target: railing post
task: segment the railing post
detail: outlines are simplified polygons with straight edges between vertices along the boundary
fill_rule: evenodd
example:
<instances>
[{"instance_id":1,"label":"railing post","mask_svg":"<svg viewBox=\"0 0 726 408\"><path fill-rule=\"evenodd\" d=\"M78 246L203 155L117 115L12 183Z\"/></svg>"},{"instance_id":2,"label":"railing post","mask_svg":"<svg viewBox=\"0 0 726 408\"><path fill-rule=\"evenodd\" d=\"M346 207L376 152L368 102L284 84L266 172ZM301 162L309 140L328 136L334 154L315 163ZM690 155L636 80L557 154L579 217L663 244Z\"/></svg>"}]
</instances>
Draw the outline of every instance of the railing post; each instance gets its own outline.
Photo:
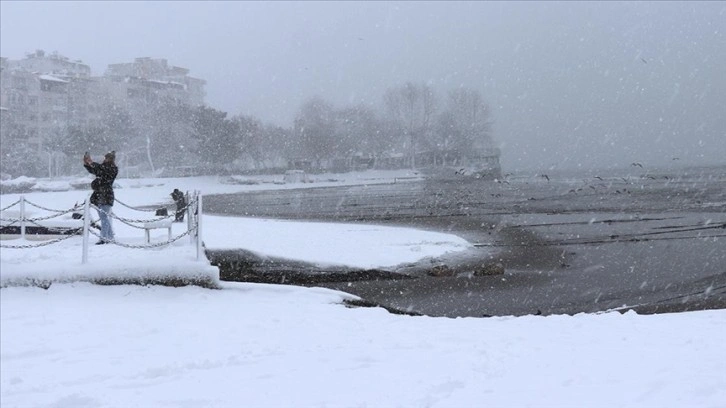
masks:
<instances>
[{"instance_id":1,"label":"railing post","mask_svg":"<svg viewBox=\"0 0 726 408\"><path fill-rule=\"evenodd\" d=\"M189 233L190 239L190 243L194 243L194 237L191 233L194 223L192 219L193 213L191 204L194 200L194 196L190 194L188 190L186 193L186 208L185 208L187 223L187 230Z\"/></svg>"},{"instance_id":2,"label":"railing post","mask_svg":"<svg viewBox=\"0 0 726 408\"><path fill-rule=\"evenodd\" d=\"M202 211L203 207L202 202L202 196L200 192L197 192L198 197L197 198L197 223L196 228L197 228L196 232L197 240L196 244L197 250L197 261L199 261L201 256L202 250Z\"/></svg>"},{"instance_id":3,"label":"railing post","mask_svg":"<svg viewBox=\"0 0 726 408\"><path fill-rule=\"evenodd\" d=\"M82 264L86 264L88 260L88 253L90 217L90 206L89 204L90 200L90 196L87 196L84 203L83 220L83 235Z\"/></svg>"},{"instance_id":4,"label":"railing post","mask_svg":"<svg viewBox=\"0 0 726 408\"><path fill-rule=\"evenodd\" d=\"M25 200L24 195L20 195L20 220L21 226L21 239L25 240L26 236L26 226L25 221L26 217L25 212Z\"/></svg>"}]
</instances>

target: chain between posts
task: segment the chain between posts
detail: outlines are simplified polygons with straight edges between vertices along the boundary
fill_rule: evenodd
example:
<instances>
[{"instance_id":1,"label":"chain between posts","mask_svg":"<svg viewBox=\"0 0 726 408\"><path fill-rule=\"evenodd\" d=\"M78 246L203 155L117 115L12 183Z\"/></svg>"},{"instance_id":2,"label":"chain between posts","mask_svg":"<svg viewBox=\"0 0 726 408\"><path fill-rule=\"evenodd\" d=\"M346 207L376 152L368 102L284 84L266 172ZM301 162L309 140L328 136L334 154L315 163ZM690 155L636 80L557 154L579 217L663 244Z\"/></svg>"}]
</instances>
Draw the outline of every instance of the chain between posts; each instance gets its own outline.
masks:
<instances>
[{"instance_id":1,"label":"chain between posts","mask_svg":"<svg viewBox=\"0 0 726 408\"><path fill-rule=\"evenodd\" d=\"M80 227L76 233L65 236L52 240L42 242L37 244L15 245L8 245L0 243L0 248L21 249L25 249L42 247L58 243L60 242L80 235Z\"/></svg>"},{"instance_id":2,"label":"chain between posts","mask_svg":"<svg viewBox=\"0 0 726 408\"><path fill-rule=\"evenodd\" d=\"M4 226L12 225L18 222L28 222L40 227L46 227L35 222L62 216L84 207L84 219L90 223L90 215L87 211L91 206L100 212L105 212L99 208L84 201L82 206L77 204L68 210L57 210L44 207L21 198L3 209L3 211L21 203L21 214L19 219L9 218L0 218L1 221L10 222ZM201 198L196 190L194 197L182 208L176 211L185 210L189 215L186 231L181 234L166 241L151 244L139 245L126 244L115 240L103 239L108 243L127 248L156 248L169 245L188 235L197 241L197 247L201 241L200 233L201 209ZM80 235L84 235L84 246L87 246L87 237L83 233L85 227L67 230L65 236L35 244L15 245L0 244L1 248L24 249L35 248L52 245ZM23 212L23 201L40 209L57 213L49 216L30 218L25 218ZM134 220L116 216L112 212L107 215L135 228L145 229L132 224L133 222L142 223L157 222L174 216L174 214L153 219L144 219ZM88 233L100 238L100 234L88 228ZM128 206L120 201L115 200L126 207L140 211L145 211ZM84 247L84 264L87 260L86 253L87 249Z\"/></svg>"},{"instance_id":3,"label":"chain between posts","mask_svg":"<svg viewBox=\"0 0 726 408\"><path fill-rule=\"evenodd\" d=\"M154 212L156 211L155 207L154 209L145 209L131 206L127 204L116 198L115 199L114 201L120 204L125 207L136 211L145 212Z\"/></svg>"},{"instance_id":4,"label":"chain between posts","mask_svg":"<svg viewBox=\"0 0 726 408\"><path fill-rule=\"evenodd\" d=\"M0 212L5 211L10 208L11 208L20 203L21 200L19 199L13 203L9 205L4 208L0 209Z\"/></svg>"},{"instance_id":5,"label":"chain between posts","mask_svg":"<svg viewBox=\"0 0 726 408\"><path fill-rule=\"evenodd\" d=\"M98 211L103 212L108 216L119 220L127 225L137 228L143 228L130 224L132 223L155 222L171 218L176 216L173 213L165 216L161 216L157 218L149 219L132 219L121 217L112 213L106 213L95 205L90 205ZM197 203L196 199L191 201L186 205L176 211L186 210L186 209ZM139 211L157 211L155 210L147 210L134 208L127 205L121 202L117 199L114 201L118 202L128 208L133 209Z\"/></svg>"},{"instance_id":6,"label":"chain between posts","mask_svg":"<svg viewBox=\"0 0 726 408\"><path fill-rule=\"evenodd\" d=\"M183 237L188 235L197 230L196 226L195 228L186 231L179 235L168 240L153 244L139 245L126 244L115 240L111 240L102 238L99 233L98 233L89 229L89 233L103 240L107 244L112 244L123 247L128 248L136 249L151 248L155 248L165 246L175 242Z\"/></svg>"},{"instance_id":7,"label":"chain between posts","mask_svg":"<svg viewBox=\"0 0 726 408\"><path fill-rule=\"evenodd\" d=\"M24 199L25 202L37 208L44 210L53 212L60 213L59 215L62 215L79 209L83 207L80 205L76 204L74 207L69 210L57 210L41 206L30 201L26 199Z\"/></svg>"},{"instance_id":8,"label":"chain between posts","mask_svg":"<svg viewBox=\"0 0 726 408\"><path fill-rule=\"evenodd\" d=\"M113 213L114 212L107 213L95 205L92 204L91 207L96 210L112 218L117 219L127 225L137 228L144 228L140 227L131 224L134 223L157 222L172 217L173 215L162 216L162 217L151 219L129 219L118 216Z\"/></svg>"},{"instance_id":9,"label":"chain between posts","mask_svg":"<svg viewBox=\"0 0 726 408\"><path fill-rule=\"evenodd\" d=\"M44 217L26 218L23 220L31 222L36 221L40 221L50 219L57 217L76 211L78 209L75 207L71 208L71 209L60 212L57 214L46 216Z\"/></svg>"},{"instance_id":10,"label":"chain between posts","mask_svg":"<svg viewBox=\"0 0 726 408\"><path fill-rule=\"evenodd\" d=\"M151 209L147 209L138 207L131 206L127 204L116 198L115 197L115 202L116 202L127 208L137 211L142 212L154 212L158 210L155 208ZM196 200L193 200L188 203L184 207L176 209L178 210L176 211L187 210L185 209L193 204L195 204Z\"/></svg>"}]
</instances>

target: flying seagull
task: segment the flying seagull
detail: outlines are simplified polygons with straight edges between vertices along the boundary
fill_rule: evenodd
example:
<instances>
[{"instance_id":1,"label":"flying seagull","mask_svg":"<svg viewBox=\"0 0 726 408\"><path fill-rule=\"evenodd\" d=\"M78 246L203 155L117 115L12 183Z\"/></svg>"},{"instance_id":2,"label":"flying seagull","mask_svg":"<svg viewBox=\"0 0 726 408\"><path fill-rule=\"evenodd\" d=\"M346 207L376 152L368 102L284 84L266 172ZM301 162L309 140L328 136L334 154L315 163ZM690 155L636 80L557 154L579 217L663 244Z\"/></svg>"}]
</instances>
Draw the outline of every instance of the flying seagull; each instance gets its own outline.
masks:
<instances>
[{"instance_id":1,"label":"flying seagull","mask_svg":"<svg viewBox=\"0 0 726 408\"><path fill-rule=\"evenodd\" d=\"M635 162L630 165L632 166L637 166L643 168L643 165L641 163Z\"/></svg>"}]
</instances>

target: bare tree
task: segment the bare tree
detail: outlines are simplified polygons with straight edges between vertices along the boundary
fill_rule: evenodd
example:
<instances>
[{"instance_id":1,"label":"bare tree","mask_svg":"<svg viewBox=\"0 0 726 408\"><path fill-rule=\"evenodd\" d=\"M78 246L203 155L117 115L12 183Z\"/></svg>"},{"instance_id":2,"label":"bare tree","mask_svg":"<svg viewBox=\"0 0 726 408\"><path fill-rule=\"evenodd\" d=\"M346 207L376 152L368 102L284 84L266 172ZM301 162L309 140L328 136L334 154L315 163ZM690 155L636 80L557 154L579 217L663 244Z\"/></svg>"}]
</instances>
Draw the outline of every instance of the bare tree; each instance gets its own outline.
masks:
<instances>
[{"instance_id":1,"label":"bare tree","mask_svg":"<svg viewBox=\"0 0 726 408\"><path fill-rule=\"evenodd\" d=\"M380 122L373 111L368 107L361 105L357 105L344 108L336 112L337 122L337 132L340 143L342 153L354 153L375 154L378 150L375 145L377 136L380 134Z\"/></svg>"},{"instance_id":2,"label":"bare tree","mask_svg":"<svg viewBox=\"0 0 726 408\"><path fill-rule=\"evenodd\" d=\"M407 141L412 168L416 167L415 157L421 143L426 144L433 134L433 121L436 110L436 99L433 89L425 84L416 85L409 82L401 86L387 90L384 96L384 104L390 120L399 123L403 132L403 136Z\"/></svg>"},{"instance_id":3,"label":"bare tree","mask_svg":"<svg viewBox=\"0 0 726 408\"><path fill-rule=\"evenodd\" d=\"M297 148L296 150L305 156L314 159L319 169L323 160L334 157L339 150L340 141L336 137L334 112L332 106L320 97L314 97L303 103L297 116L294 123L294 142Z\"/></svg>"},{"instance_id":4,"label":"bare tree","mask_svg":"<svg viewBox=\"0 0 726 408\"><path fill-rule=\"evenodd\" d=\"M194 149L195 142L192 138L192 121L195 112L188 106L172 100L161 100L148 105L146 110L134 117L138 131L134 144L129 149L128 156L132 162L138 162L138 158L144 153L152 172L158 167L171 167L198 161L197 149Z\"/></svg>"},{"instance_id":5,"label":"bare tree","mask_svg":"<svg viewBox=\"0 0 726 408\"><path fill-rule=\"evenodd\" d=\"M478 91L464 88L450 91L448 97L447 110L439 116L439 132L443 145L449 149L456 150L462 154L491 147L491 112Z\"/></svg>"},{"instance_id":6,"label":"bare tree","mask_svg":"<svg viewBox=\"0 0 726 408\"><path fill-rule=\"evenodd\" d=\"M294 156L291 151L292 147L292 143L291 143L293 131L292 129L270 124L266 124L264 128L265 144L264 142L265 167L275 167L280 163L284 164L285 158Z\"/></svg>"},{"instance_id":7,"label":"bare tree","mask_svg":"<svg viewBox=\"0 0 726 408\"><path fill-rule=\"evenodd\" d=\"M246 156L252 161L254 168L263 168L267 149L265 131L260 121L256 118L252 116L240 115L231 119L237 122L240 132L240 137L242 146L241 153Z\"/></svg>"},{"instance_id":8,"label":"bare tree","mask_svg":"<svg viewBox=\"0 0 726 408\"><path fill-rule=\"evenodd\" d=\"M201 160L201 168L209 174L213 172L225 172L230 170L232 163L240 157L242 148L239 123L227 118L227 113L210 107L201 106L193 109L192 130L192 137L197 141L197 150Z\"/></svg>"}]
</instances>

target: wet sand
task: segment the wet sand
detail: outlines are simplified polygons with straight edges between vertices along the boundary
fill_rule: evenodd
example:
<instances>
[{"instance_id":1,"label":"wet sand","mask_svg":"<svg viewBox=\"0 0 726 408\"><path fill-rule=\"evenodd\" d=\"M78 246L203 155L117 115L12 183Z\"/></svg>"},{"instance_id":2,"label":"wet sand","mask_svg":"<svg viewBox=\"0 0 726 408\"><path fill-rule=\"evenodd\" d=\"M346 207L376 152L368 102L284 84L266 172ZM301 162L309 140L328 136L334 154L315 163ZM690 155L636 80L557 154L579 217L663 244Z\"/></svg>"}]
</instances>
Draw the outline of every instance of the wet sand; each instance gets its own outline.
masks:
<instances>
[{"instance_id":1,"label":"wet sand","mask_svg":"<svg viewBox=\"0 0 726 408\"><path fill-rule=\"evenodd\" d=\"M439 173L422 182L381 185L260 192L205 198L205 210L213 213L291 219L369 223L406 226L453 233L477 244L471 251L403 266L393 271L333 271L283 261L265 263L237 253L238 280L272 281L330 287L356 294L368 302L415 314L452 317L596 312L614 309L654 313L726 307L726 167L656 171L629 168L617 174L562 174L506 176L500 183ZM504 275L476 276L472 273L486 263L500 263L505 269ZM428 275L434 266L446 264L455 276L435 277ZM212 254L212 259L233 259L229 255Z\"/></svg>"}]
</instances>

